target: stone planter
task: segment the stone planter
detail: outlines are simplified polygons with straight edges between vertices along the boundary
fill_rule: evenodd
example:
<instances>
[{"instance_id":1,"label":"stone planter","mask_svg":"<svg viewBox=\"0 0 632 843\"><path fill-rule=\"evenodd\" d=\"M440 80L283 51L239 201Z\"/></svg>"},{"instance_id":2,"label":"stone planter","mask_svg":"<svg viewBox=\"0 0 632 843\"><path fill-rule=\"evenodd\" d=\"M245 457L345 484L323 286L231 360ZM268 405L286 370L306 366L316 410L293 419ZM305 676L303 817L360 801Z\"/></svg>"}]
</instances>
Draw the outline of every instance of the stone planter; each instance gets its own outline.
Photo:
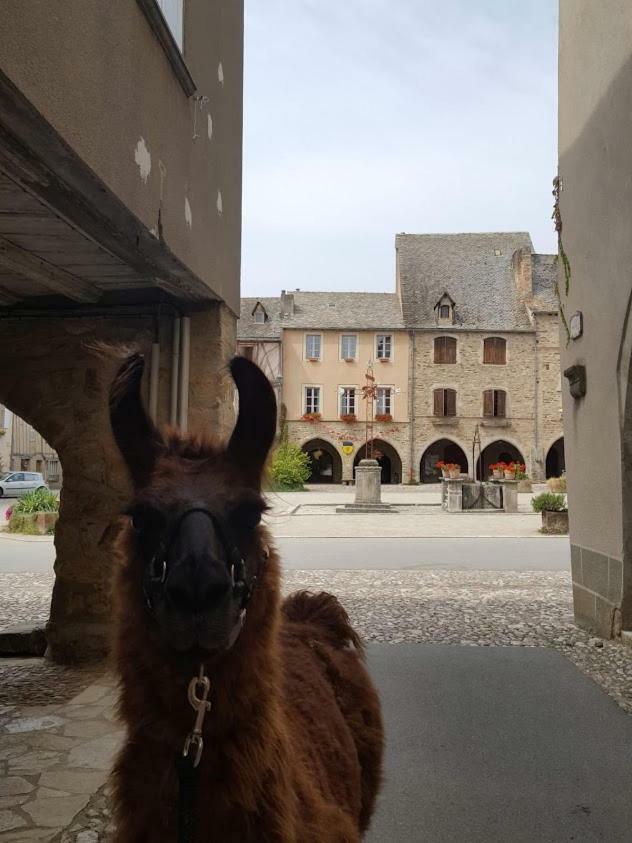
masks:
<instances>
[{"instance_id":1,"label":"stone planter","mask_svg":"<svg viewBox=\"0 0 632 843\"><path fill-rule=\"evenodd\" d=\"M546 533L563 535L568 534L569 530L568 510L557 511L547 510L542 510L542 532Z\"/></svg>"},{"instance_id":2,"label":"stone planter","mask_svg":"<svg viewBox=\"0 0 632 843\"><path fill-rule=\"evenodd\" d=\"M457 470L451 470L448 475L450 479L458 479L460 476L460 469L455 469Z\"/></svg>"},{"instance_id":3,"label":"stone planter","mask_svg":"<svg viewBox=\"0 0 632 843\"><path fill-rule=\"evenodd\" d=\"M503 479L503 472L498 470L494 470L492 475L494 480L499 480Z\"/></svg>"},{"instance_id":4,"label":"stone planter","mask_svg":"<svg viewBox=\"0 0 632 843\"><path fill-rule=\"evenodd\" d=\"M509 480L515 480L515 472L505 471L504 474L504 479Z\"/></svg>"},{"instance_id":5,"label":"stone planter","mask_svg":"<svg viewBox=\"0 0 632 843\"><path fill-rule=\"evenodd\" d=\"M523 493L531 493L533 490L532 481L528 478L524 478L518 481L518 492Z\"/></svg>"},{"instance_id":6,"label":"stone planter","mask_svg":"<svg viewBox=\"0 0 632 843\"><path fill-rule=\"evenodd\" d=\"M58 512L39 512L30 514L19 513L15 513L8 524L16 527L21 524L21 529L14 529L9 531L20 533L45 535L53 531L59 516ZM30 529L22 529L27 527Z\"/></svg>"}]
</instances>

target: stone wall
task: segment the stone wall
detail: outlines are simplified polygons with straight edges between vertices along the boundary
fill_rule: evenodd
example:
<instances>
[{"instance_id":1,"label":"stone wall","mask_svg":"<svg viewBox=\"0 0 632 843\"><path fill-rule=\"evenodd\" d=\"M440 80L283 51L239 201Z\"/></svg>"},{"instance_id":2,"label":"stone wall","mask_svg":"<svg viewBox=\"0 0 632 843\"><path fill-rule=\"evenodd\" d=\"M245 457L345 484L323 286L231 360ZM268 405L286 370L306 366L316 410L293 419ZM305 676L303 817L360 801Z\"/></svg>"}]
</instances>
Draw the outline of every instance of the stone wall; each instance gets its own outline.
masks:
<instances>
[{"instance_id":1,"label":"stone wall","mask_svg":"<svg viewBox=\"0 0 632 843\"><path fill-rule=\"evenodd\" d=\"M62 319L4 320L0 341L0 400L36 428L58 453L65 473L56 538L55 582L48 628L49 655L56 660L67 662L101 656L107 651L110 619L110 587L113 558L112 543L117 533L118 515L132 494L127 473L113 440L108 415L108 391L123 354L104 353L97 348L99 342L141 349L148 360L154 327L153 317L139 316L125 319ZM191 375L189 397L189 429L213 430L225 437L232 422L232 400L226 409L230 390L226 365L234 350L234 318L224 305L217 305L210 311L191 314ZM161 347L159 422L168 420L172 318L163 317L158 325Z\"/></svg>"},{"instance_id":2,"label":"stone wall","mask_svg":"<svg viewBox=\"0 0 632 843\"><path fill-rule=\"evenodd\" d=\"M538 398L537 402L538 426L537 459L539 463L538 470L544 477L546 457L550 448L563 434L562 402L560 360L559 321L557 314L536 314L535 319L537 330L537 344Z\"/></svg>"}]
</instances>

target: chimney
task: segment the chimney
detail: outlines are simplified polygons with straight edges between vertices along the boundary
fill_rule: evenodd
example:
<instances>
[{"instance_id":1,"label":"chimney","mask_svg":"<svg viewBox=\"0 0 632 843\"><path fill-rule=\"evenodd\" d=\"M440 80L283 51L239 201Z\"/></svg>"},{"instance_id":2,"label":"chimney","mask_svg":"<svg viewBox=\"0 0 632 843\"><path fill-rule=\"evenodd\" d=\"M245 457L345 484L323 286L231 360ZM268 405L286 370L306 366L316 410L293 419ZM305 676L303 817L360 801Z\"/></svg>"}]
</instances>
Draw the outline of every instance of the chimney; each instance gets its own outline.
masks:
<instances>
[{"instance_id":1,"label":"chimney","mask_svg":"<svg viewBox=\"0 0 632 843\"><path fill-rule=\"evenodd\" d=\"M286 318L292 316L294 313L294 295L291 293L287 293L284 289L281 292L281 305L280 310L281 318Z\"/></svg>"},{"instance_id":2,"label":"chimney","mask_svg":"<svg viewBox=\"0 0 632 843\"><path fill-rule=\"evenodd\" d=\"M533 294L532 265L532 254L530 248L523 248L515 251L512 257L512 268L514 279L520 298L525 301L532 298Z\"/></svg>"}]
</instances>

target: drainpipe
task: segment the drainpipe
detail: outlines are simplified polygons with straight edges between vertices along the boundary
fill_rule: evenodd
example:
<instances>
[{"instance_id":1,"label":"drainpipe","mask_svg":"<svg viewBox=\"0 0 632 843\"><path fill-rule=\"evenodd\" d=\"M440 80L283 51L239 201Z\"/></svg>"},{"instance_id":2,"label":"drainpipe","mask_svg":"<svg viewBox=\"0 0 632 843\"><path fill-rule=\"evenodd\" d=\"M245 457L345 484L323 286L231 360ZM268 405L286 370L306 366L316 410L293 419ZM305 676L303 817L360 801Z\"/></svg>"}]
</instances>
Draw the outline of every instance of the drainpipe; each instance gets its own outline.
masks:
<instances>
[{"instance_id":1,"label":"drainpipe","mask_svg":"<svg viewBox=\"0 0 632 843\"><path fill-rule=\"evenodd\" d=\"M149 390L149 414L151 419L155 424L157 421L159 383L160 361L159 323L156 319L154 331L154 341L151 347Z\"/></svg>"},{"instance_id":2,"label":"drainpipe","mask_svg":"<svg viewBox=\"0 0 632 843\"><path fill-rule=\"evenodd\" d=\"M415 373L415 331L409 331L410 348L409 385L408 391L409 395L409 481L412 485L414 478L414 455L415 451L414 444L414 437L415 433L414 426L414 401L415 397L414 393Z\"/></svg>"},{"instance_id":3,"label":"drainpipe","mask_svg":"<svg viewBox=\"0 0 632 843\"><path fill-rule=\"evenodd\" d=\"M531 476L533 476L535 466L534 464L539 461L539 443L540 439L539 432L539 355L537 327L536 322L536 332L534 340L534 385L535 389L534 394L534 454L532 457Z\"/></svg>"},{"instance_id":4,"label":"drainpipe","mask_svg":"<svg viewBox=\"0 0 632 843\"><path fill-rule=\"evenodd\" d=\"M181 320L179 316L175 316L173 320L172 347L171 372L170 389L170 411L169 422L171 426L176 426L178 419L178 406L180 351Z\"/></svg>"},{"instance_id":5,"label":"drainpipe","mask_svg":"<svg viewBox=\"0 0 632 843\"><path fill-rule=\"evenodd\" d=\"M181 319L181 336L180 359L179 384L179 402L178 425L180 429L184 434L187 430L189 390L190 356L190 317L184 315Z\"/></svg>"}]
</instances>

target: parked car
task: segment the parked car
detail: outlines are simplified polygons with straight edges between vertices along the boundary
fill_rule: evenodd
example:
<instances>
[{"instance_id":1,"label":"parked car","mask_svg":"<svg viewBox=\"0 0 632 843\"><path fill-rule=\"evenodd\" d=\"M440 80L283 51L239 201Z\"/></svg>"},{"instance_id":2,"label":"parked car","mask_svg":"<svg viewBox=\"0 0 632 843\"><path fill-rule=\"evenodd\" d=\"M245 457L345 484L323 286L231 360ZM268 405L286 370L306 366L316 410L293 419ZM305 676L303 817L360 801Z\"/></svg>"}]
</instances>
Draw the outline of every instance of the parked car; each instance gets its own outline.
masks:
<instances>
[{"instance_id":1,"label":"parked car","mask_svg":"<svg viewBox=\"0 0 632 843\"><path fill-rule=\"evenodd\" d=\"M0 497L18 497L31 491L44 488L48 488L41 473L17 471L18 472L5 472L0 475Z\"/></svg>"}]
</instances>

